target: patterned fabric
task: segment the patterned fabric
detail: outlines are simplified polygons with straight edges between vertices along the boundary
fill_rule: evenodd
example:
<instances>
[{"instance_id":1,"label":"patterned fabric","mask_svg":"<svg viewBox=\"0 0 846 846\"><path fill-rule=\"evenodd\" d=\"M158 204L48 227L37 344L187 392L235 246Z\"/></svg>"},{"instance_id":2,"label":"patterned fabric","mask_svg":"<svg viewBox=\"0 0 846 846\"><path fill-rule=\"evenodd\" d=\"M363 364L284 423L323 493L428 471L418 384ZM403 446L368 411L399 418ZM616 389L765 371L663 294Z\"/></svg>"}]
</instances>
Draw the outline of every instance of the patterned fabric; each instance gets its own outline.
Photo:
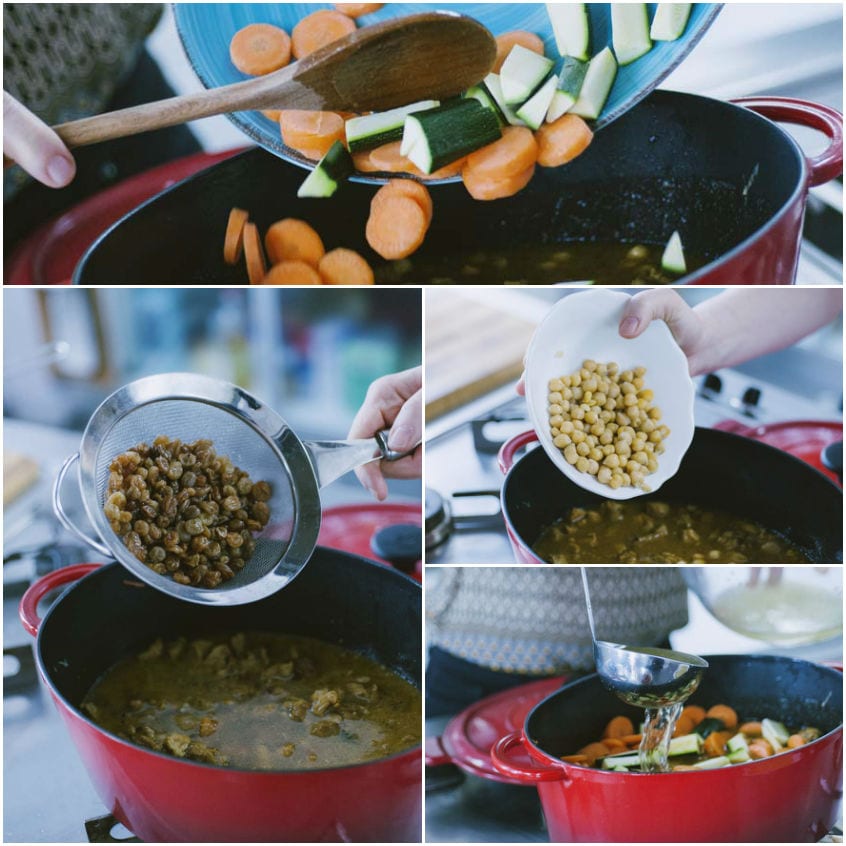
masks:
<instances>
[{"instance_id":1,"label":"patterned fabric","mask_svg":"<svg viewBox=\"0 0 846 846\"><path fill-rule=\"evenodd\" d=\"M495 670L532 675L590 671L593 667L592 646L579 568L463 568L428 568L426 574L426 617L429 642L465 659ZM678 567L626 568L590 568L588 572L598 639L641 645L654 645L664 641L670 632L687 624L687 591Z\"/></svg>"},{"instance_id":2,"label":"patterned fabric","mask_svg":"<svg viewBox=\"0 0 846 846\"><path fill-rule=\"evenodd\" d=\"M138 3L51 4L7 3L3 5L3 88L50 125L102 112L112 95L135 65L145 39L155 26L162 12L162 5ZM6 173L5 184L6 198L28 178L18 167Z\"/></svg>"}]
</instances>

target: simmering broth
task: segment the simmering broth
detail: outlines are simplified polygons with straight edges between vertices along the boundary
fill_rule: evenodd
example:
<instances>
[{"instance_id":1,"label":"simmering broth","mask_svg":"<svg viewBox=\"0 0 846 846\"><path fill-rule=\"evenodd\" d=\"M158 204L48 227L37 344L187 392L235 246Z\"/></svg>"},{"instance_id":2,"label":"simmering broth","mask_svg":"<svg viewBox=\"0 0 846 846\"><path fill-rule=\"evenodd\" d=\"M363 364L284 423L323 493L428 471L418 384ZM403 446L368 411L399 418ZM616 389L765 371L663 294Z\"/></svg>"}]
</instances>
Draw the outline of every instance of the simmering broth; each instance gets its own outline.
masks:
<instances>
[{"instance_id":1,"label":"simmering broth","mask_svg":"<svg viewBox=\"0 0 846 846\"><path fill-rule=\"evenodd\" d=\"M81 708L100 726L132 742L163 753L212 764L250 769L301 769L343 766L381 758L410 748L420 742L421 695L416 687L390 670L357 653L307 637L262 633L240 633L196 638L158 639L142 652L122 660L99 678L84 700Z\"/></svg>"}]
</instances>

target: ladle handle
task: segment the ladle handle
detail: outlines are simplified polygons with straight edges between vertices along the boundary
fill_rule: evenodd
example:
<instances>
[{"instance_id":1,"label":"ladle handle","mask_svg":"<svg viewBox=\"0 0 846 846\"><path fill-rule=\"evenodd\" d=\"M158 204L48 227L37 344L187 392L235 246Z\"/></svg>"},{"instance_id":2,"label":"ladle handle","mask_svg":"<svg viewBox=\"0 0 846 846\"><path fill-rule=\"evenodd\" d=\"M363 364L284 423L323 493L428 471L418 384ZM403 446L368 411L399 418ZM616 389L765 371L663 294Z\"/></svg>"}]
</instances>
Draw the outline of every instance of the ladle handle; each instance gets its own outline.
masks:
<instances>
[{"instance_id":1,"label":"ladle handle","mask_svg":"<svg viewBox=\"0 0 846 846\"><path fill-rule=\"evenodd\" d=\"M594 618L593 616L586 568L583 566L580 568L584 592L586 604L589 625L591 632L592 639L596 644L596 638Z\"/></svg>"},{"instance_id":2,"label":"ladle handle","mask_svg":"<svg viewBox=\"0 0 846 846\"><path fill-rule=\"evenodd\" d=\"M113 555L109 548L97 540L86 535L70 518L65 511L61 498L61 488L65 478L71 467L79 458L79 453L75 453L65 460L58 473L53 487L52 498L53 511L63 527L79 539L108 559L113 559Z\"/></svg>"},{"instance_id":3,"label":"ladle handle","mask_svg":"<svg viewBox=\"0 0 846 846\"><path fill-rule=\"evenodd\" d=\"M413 453L418 445L407 451L399 452L388 448L389 430L380 430L372 438L342 441L309 441L305 442L313 463L319 487L323 487L348 472L375 460L396 461Z\"/></svg>"}]
</instances>

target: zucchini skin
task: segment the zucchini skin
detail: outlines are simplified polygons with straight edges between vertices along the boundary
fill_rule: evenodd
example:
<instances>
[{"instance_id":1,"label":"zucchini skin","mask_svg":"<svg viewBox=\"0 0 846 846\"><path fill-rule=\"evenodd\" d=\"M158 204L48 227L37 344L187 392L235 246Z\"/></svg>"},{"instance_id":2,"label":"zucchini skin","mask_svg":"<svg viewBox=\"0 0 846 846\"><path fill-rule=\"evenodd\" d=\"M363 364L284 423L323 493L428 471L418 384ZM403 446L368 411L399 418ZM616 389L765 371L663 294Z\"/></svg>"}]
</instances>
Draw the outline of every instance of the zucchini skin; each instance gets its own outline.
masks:
<instances>
[{"instance_id":1,"label":"zucchini skin","mask_svg":"<svg viewBox=\"0 0 846 846\"><path fill-rule=\"evenodd\" d=\"M420 170L430 173L461 158L466 155L499 139L502 134L499 121L493 111L472 98L453 103L440 108L410 115L407 121L418 124L420 131L426 142L426 151L420 151L416 146L408 155Z\"/></svg>"},{"instance_id":2,"label":"zucchini skin","mask_svg":"<svg viewBox=\"0 0 846 846\"><path fill-rule=\"evenodd\" d=\"M710 734L716 731L721 731L725 730L725 725L723 721L719 719L711 717L703 720L696 726L695 733L699 734L703 739L707 738Z\"/></svg>"}]
</instances>

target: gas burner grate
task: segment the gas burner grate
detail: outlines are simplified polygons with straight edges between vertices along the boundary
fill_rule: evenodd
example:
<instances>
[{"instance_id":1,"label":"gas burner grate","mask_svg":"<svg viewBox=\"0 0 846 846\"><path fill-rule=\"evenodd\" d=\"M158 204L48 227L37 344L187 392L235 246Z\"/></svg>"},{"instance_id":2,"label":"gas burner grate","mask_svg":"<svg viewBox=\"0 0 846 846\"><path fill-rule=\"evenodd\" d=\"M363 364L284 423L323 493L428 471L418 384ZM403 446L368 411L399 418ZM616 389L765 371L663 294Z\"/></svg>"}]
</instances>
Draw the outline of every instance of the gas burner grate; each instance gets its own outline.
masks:
<instances>
[{"instance_id":1,"label":"gas burner grate","mask_svg":"<svg viewBox=\"0 0 846 846\"><path fill-rule=\"evenodd\" d=\"M143 842L135 836L127 829L111 813L98 817L92 818L85 821L85 828L89 843L122 843Z\"/></svg>"}]
</instances>

